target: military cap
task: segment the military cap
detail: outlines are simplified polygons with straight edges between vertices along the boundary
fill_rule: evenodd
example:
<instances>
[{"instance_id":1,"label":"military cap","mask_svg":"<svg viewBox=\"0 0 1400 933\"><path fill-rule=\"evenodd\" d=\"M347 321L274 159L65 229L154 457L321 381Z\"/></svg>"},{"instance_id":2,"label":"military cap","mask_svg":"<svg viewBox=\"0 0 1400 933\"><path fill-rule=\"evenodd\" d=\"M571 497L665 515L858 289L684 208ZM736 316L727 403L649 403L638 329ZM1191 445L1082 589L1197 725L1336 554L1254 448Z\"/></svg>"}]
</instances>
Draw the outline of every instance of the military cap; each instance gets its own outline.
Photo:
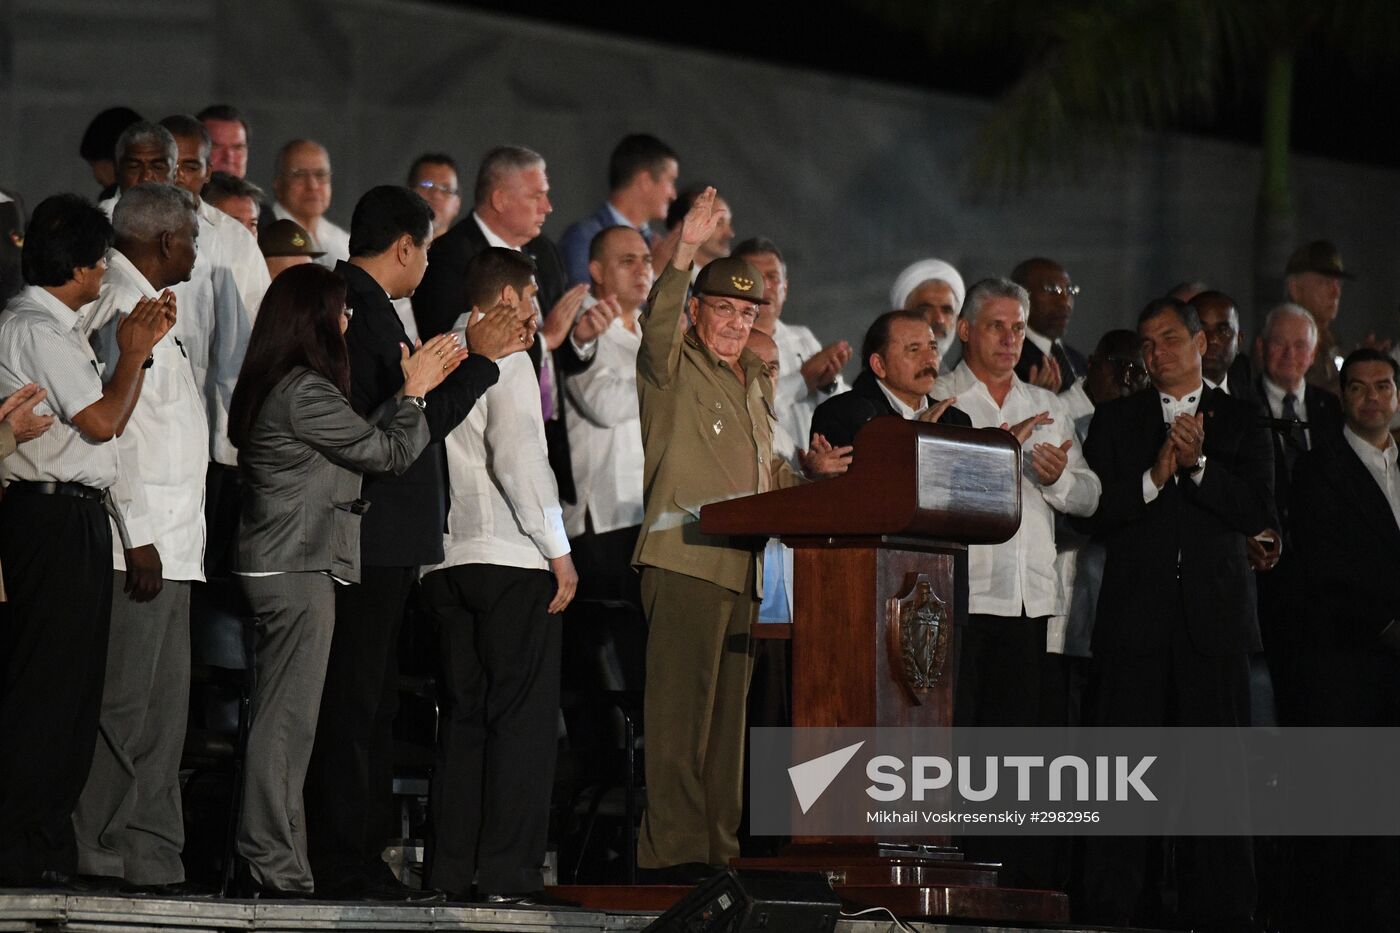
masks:
<instances>
[{"instance_id":1,"label":"military cap","mask_svg":"<svg viewBox=\"0 0 1400 933\"><path fill-rule=\"evenodd\" d=\"M1331 241L1317 240L1298 248L1290 257L1287 263L1285 274L1290 275L1307 272L1312 272L1328 277L1346 279L1355 279L1354 275L1345 271L1338 249Z\"/></svg>"},{"instance_id":2,"label":"military cap","mask_svg":"<svg viewBox=\"0 0 1400 933\"><path fill-rule=\"evenodd\" d=\"M763 278L752 265L742 259L734 257L727 257L713 260L703 268L695 281L693 291L697 294L719 297L728 297L747 300L757 304L769 304L769 299L765 298Z\"/></svg>"},{"instance_id":3,"label":"military cap","mask_svg":"<svg viewBox=\"0 0 1400 933\"><path fill-rule=\"evenodd\" d=\"M324 251L315 250L309 236L301 226L289 219L280 219L260 229L258 240L260 249L265 257L304 256L316 258L324 255Z\"/></svg>"}]
</instances>

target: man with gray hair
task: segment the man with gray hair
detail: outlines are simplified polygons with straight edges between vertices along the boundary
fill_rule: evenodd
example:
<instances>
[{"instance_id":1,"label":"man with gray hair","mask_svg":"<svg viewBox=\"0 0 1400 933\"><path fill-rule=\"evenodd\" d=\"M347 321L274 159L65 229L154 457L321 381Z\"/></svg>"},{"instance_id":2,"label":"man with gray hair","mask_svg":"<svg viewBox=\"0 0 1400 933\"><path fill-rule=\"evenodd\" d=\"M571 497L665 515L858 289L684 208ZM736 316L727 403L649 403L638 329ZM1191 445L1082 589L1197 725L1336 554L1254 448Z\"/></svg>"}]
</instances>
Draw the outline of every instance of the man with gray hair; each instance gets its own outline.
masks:
<instances>
[{"instance_id":1,"label":"man with gray hair","mask_svg":"<svg viewBox=\"0 0 1400 933\"><path fill-rule=\"evenodd\" d=\"M268 215L263 216L260 223L266 225L277 219L289 219L298 223L309 235L323 255L317 262L333 269L338 261L347 261L350 257L350 233L324 217L331 204L332 192L332 170L328 153L323 145L308 139L294 139L283 146L277 155L273 186L275 201Z\"/></svg>"},{"instance_id":2,"label":"man with gray hair","mask_svg":"<svg viewBox=\"0 0 1400 933\"><path fill-rule=\"evenodd\" d=\"M562 391L564 379L589 367L595 354L597 338L612 320L607 305L597 304L582 312L589 285L580 284L566 290L567 277L558 249L540 230L552 208L545 162L541 154L519 146L500 146L486 153L478 167L472 213L434 241L427 273L412 297L414 316L422 339L453 329L466 309L463 298L467 264L488 245L523 252L535 261L538 308L549 312L540 316L536 341L527 349L538 375L549 456L562 502L573 504L576 499Z\"/></svg>"},{"instance_id":3,"label":"man with gray hair","mask_svg":"<svg viewBox=\"0 0 1400 933\"><path fill-rule=\"evenodd\" d=\"M1253 388L1270 420L1273 453L1274 497L1278 526L1272 531L1282 546L1265 548L1253 538L1247 542L1255 570L1261 638L1273 683L1275 703L1281 724L1299 724L1304 711L1293 706L1301 651L1306 650L1298 637L1300 621L1295 614L1301 597L1298 584L1303 568L1296 566L1290 512L1293 466L1304 452L1340 439L1343 423L1340 400L1331 392L1305 381L1318 351L1319 331L1313 314L1298 304L1285 302L1270 309L1254 346L1264 366Z\"/></svg>"},{"instance_id":4,"label":"man with gray hair","mask_svg":"<svg viewBox=\"0 0 1400 933\"><path fill-rule=\"evenodd\" d=\"M1094 513L1101 488L1097 477L1085 463L1074 430L1074 421L1060 396L1022 380L1015 371L1026 335L1030 299L1024 287L1005 279L984 279L970 289L957 326L965 354L956 369L935 380L932 395L955 402L977 428L1001 428L1012 432L1025 449L1021 483L1022 519L1016 534L1002 544L969 546L969 619L962 641L955 704L955 724L971 726L1006 726L1063 725L1061 708L1043 709L1041 696L1058 696L1064 687L1052 681L1063 669L1047 657L1048 619L1067 614L1065 595L1056 572L1055 513L1086 516ZM1054 845L1052 841L973 839L978 855L1006 862L1005 884L1015 887L1063 887L1064 877L1057 877Z\"/></svg>"},{"instance_id":5,"label":"man with gray hair","mask_svg":"<svg viewBox=\"0 0 1400 933\"><path fill-rule=\"evenodd\" d=\"M208 437L203 400L177 328L173 328L153 347L140 397L116 443L122 467L112 491L121 519L113 536L113 596L99 734L88 779L73 815L80 874L124 879L130 888L166 893L184 893L183 832L178 775L185 730L189 676L190 583L203 579L203 499ZM117 333L122 320L144 299L167 305L178 321L179 302L170 288L188 280L194 267L199 229L192 195L172 185L145 183L126 189L114 209L115 246L107 254L108 269L97 300L83 309L83 323L98 359L111 371L120 355Z\"/></svg>"}]
</instances>

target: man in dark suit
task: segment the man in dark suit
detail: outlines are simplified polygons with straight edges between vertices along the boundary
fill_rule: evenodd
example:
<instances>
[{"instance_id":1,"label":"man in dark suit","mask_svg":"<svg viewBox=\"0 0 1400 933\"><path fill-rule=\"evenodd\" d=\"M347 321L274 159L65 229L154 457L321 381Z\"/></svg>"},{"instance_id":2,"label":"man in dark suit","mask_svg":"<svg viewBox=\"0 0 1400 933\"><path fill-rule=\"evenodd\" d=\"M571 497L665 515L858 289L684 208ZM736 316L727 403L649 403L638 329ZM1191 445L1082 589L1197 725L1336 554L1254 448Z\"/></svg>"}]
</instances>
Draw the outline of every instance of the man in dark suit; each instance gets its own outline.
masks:
<instances>
[{"instance_id":1,"label":"man in dark suit","mask_svg":"<svg viewBox=\"0 0 1400 933\"><path fill-rule=\"evenodd\" d=\"M1030 306L1024 343L1015 371L1019 378L1059 394L1067 391L1088 371L1084 355L1063 342L1080 288L1073 284L1066 270L1054 260L1038 257L1025 260L1016 266L1011 275L1012 280L1026 289L1030 296Z\"/></svg>"},{"instance_id":2,"label":"man in dark suit","mask_svg":"<svg viewBox=\"0 0 1400 933\"><path fill-rule=\"evenodd\" d=\"M891 416L969 428L973 426L967 414L952 405L955 399L937 400L930 394L940 369L937 339L924 313L917 310L894 310L878 316L864 335L861 350L862 369L849 391L831 397L814 410L811 434L823 436L834 448L852 445L860 428L875 417ZM967 551L956 552L954 604L955 626L966 627L968 606Z\"/></svg>"},{"instance_id":3,"label":"man in dark suit","mask_svg":"<svg viewBox=\"0 0 1400 933\"><path fill-rule=\"evenodd\" d=\"M1282 546L1265 555L1255 543L1250 545L1251 557L1257 571L1258 611L1262 638L1280 722L1290 725L1299 724L1303 715L1298 673L1311 664L1308 646L1299 640L1299 577L1301 570L1293 546L1290 513L1292 474L1297 459L1308 450L1341 438L1342 420L1340 400L1330 392L1305 381L1317 351L1318 331L1313 317L1301 306L1285 303L1274 307L1266 317L1255 347L1264 367L1254 382L1253 393L1262 415L1270 420L1273 449L1275 505L1280 524L1276 527Z\"/></svg>"},{"instance_id":4,"label":"man in dark suit","mask_svg":"<svg viewBox=\"0 0 1400 933\"><path fill-rule=\"evenodd\" d=\"M428 270L413 297L413 312L422 339L453 329L461 315L469 310L464 304L465 274L469 260L490 245L524 252L535 261L538 307L551 310L540 319L538 338L528 349L539 380L549 456L563 502L576 502L562 393L563 377L585 370L593 360L596 339L609 322L606 307L597 304L579 316L589 286L582 284L566 290L566 275L558 249L540 230L552 209L544 160L538 153L519 147L498 147L485 154L477 173L473 212L435 242Z\"/></svg>"},{"instance_id":5,"label":"man in dark suit","mask_svg":"<svg viewBox=\"0 0 1400 933\"><path fill-rule=\"evenodd\" d=\"M446 514L446 474L441 442L499 376L494 360L524 348L530 326L503 310L467 332L471 355L427 399L428 446L406 472L366 478L360 495L371 504L361 523L361 579L358 584L336 587L336 620L314 749L306 786L309 853L318 893L334 899L409 900L425 896L397 882L380 858L392 820L392 724L397 705L398 676L397 641L410 590L420 567L443 560L443 532ZM432 228L433 210L409 188L382 185L367 192L356 206L352 221L349 261L335 267L346 282L351 321L345 335L351 367L351 405L358 414L367 418L402 388L401 347L410 344L390 300L412 294L426 266Z\"/></svg>"},{"instance_id":6,"label":"man in dark suit","mask_svg":"<svg viewBox=\"0 0 1400 933\"><path fill-rule=\"evenodd\" d=\"M1345 423L1340 435L1318 444L1299 459L1293 476L1291 517L1313 657L1308 695L1309 723L1321 725L1400 726L1400 575L1395 572L1396 555L1400 553L1400 482L1397 478L1396 445L1387 428L1397 409L1397 362L1369 347L1350 353L1341 370Z\"/></svg>"},{"instance_id":7,"label":"man in dark suit","mask_svg":"<svg viewBox=\"0 0 1400 933\"><path fill-rule=\"evenodd\" d=\"M1252 364L1248 355L1242 352L1245 345L1236 304L1228 294L1214 290L1202 290L1189 299L1185 299L1198 313L1207 341L1207 347L1202 356L1202 369L1204 380L1213 387L1239 398L1258 402Z\"/></svg>"},{"instance_id":8,"label":"man in dark suit","mask_svg":"<svg viewBox=\"0 0 1400 933\"><path fill-rule=\"evenodd\" d=\"M864 337L861 350L862 370L849 392L838 394L819 405L813 415L812 433L822 435L834 447L851 446L860 427L874 417L887 415L919 419L943 424L971 427L968 416L947 402L936 400L929 394L939 373L939 363L936 341L925 317L918 311L897 310L884 313L871 324Z\"/></svg>"},{"instance_id":9,"label":"man in dark suit","mask_svg":"<svg viewBox=\"0 0 1400 933\"><path fill-rule=\"evenodd\" d=\"M1400 727L1400 576L1395 573L1400 546L1400 470L1397 466L1397 446L1387 429L1397 410L1397 384L1400 368L1393 359L1369 347L1350 353L1339 372L1345 423L1340 436L1317 444L1298 459L1293 477L1292 534L1302 579L1299 629L1307 631L1308 664L1299 670L1304 696L1304 724L1320 726ZM1400 847L1393 836L1320 840L1307 860L1310 888L1333 893L1323 900L1329 916L1304 916L1309 929L1391 930L1400 911Z\"/></svg>"},{"instance_id":10,"label":"man in dark suit","mask_svg":"<svg viewBox=\"0 0 1400 933\"><path fill-rule=\"evenodd\" d=\"M1091 526L1105 539L1106 559L1093 640L1093 721L1100 726L1235 726L1249 724L1248 654L1260 645L1244 540L1276 525L1272 497L1272 455L1268 434L1251 406L1203 384L1200 359L1207 341L1193 307L1171 297L1150 302L1139 317L1138 334L1153 389L1102 404L1095 412L1084 450L1089 464L1102 480L1102 493ZM1183 841L1182 911L1193 924L1248 930L1256 896L1250 840L1240 836ZM1126 926L1143 885L1146 849L1142 839L1100 837L1086 847L1085 904L1089 916ZM1242 761L1221 763L1226 778L1240 774L1227 768Z\"/></svg>"}]
</instances>

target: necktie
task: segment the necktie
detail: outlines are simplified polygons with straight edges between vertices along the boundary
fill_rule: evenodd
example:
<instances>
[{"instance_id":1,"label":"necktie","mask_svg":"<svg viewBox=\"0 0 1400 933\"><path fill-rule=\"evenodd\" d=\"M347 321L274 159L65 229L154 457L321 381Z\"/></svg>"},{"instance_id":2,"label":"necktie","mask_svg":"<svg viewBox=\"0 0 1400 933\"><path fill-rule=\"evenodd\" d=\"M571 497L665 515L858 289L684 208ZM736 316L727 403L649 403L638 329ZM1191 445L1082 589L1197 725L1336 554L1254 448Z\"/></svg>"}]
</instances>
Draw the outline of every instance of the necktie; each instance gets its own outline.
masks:
<instances>
[{"instance_id":1,"label":"necktie","mask_svg":"<svg viewBox=\"0 0 1400 933\"><path fill-rule=\"evenodd\" d=\"M1297 408L1297 395L1291 391L1284 395L1282 410L1282 415L1284 419L1294 423L1289 425L1283 437L1285 464L1290 475L1298 455L1308 449L1306 433L1301 425L1297 423L1301 420Z\"/></svg>"},{"instance_id":2,"label":"necktie","mask_svg":"<svg viewBox=\"0 0 1400 933\"><path fill-rule=\"evenodd\" d=\"M1060 386L1057 391L1061 393L1068 390L1073 384L1077 377L1072 361L1061 343L1057 340L1052 343L1052 353L1059 367L1061 379Z\"/></svg>"},{"instance_id":3,"label":"necktie","mask_svg":"<svg viewBox=\"0 0 1400 933\"><path fill-rule=\"evenodd\" d=\"M649 246L653 245L653 233L648 224L644 224L637 229L644 241Z\"/></svg>"},{"instance_id":4,"label":"necktie","mask_svg":"<svg viewBox=\"0 0 1400 933\"><path fill-rule=\"evenodd\" d=\"M552 355L542 339L537 337L540 351L540 364L538 373L543 419L546 423L553 419L555 408ZM544 313L537 296L531 300L534 303L537 317L537 327L543 328L544 322Z\"/></svg>"}]
</instances>

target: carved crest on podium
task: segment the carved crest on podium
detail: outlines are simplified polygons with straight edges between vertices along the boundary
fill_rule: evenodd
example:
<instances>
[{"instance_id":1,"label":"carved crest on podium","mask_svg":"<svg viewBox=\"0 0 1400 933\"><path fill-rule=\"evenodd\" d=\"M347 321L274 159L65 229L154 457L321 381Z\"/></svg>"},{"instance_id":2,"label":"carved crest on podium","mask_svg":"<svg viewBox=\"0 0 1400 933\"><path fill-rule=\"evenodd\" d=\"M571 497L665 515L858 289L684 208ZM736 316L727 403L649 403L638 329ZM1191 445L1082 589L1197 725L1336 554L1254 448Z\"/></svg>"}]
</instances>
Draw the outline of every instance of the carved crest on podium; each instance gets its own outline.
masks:
<instances>
[{"instance_id":1,"label":"carved crest on podium","mask_svg":"<svg viewBox=\"0 0 1400 933\"><path fill-rule=\"evenodd\" d=\"M912 588L904 597L890 597L887 604L889 645L896 675L915 702L920 702L920 695L932 690L943 676L947 659L951 621L948 616L946 603L935 594L927 575L917 574Z\"/></svg>"}]
</instances>

